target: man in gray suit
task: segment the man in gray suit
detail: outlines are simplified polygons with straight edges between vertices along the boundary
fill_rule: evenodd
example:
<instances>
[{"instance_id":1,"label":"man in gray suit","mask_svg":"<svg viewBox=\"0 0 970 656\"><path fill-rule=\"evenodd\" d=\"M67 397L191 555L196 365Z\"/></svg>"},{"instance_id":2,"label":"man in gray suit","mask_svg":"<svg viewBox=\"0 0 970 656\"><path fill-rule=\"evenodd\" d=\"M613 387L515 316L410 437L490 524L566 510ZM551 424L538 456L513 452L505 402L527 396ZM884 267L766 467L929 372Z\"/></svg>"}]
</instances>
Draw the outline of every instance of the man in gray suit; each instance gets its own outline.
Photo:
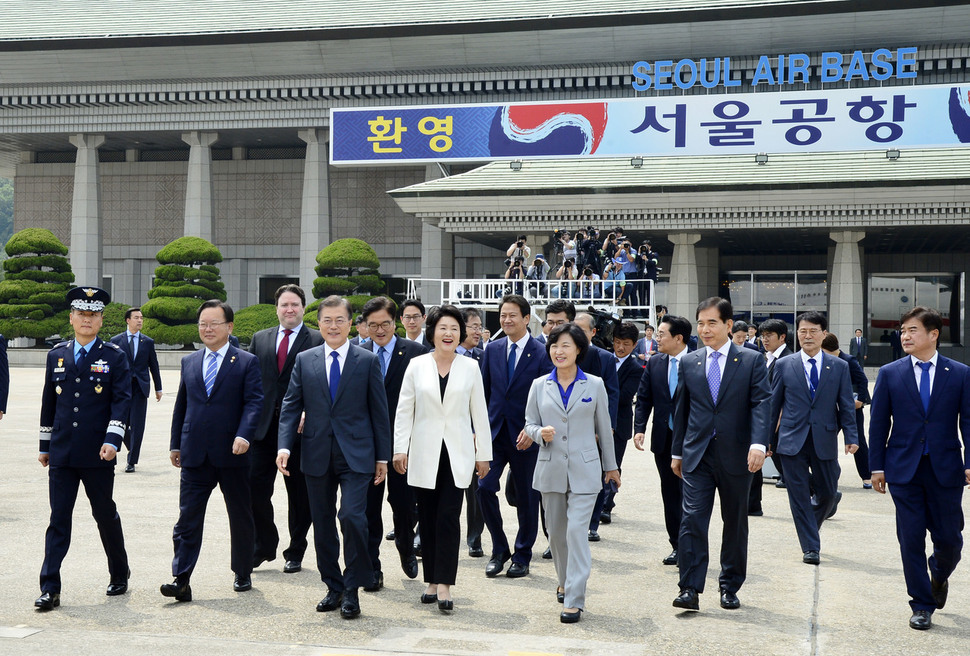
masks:
<instances>
[{"instance_id":1,"label":"man in gray suit","mask_svg":"<svg viewBox=\"0 0 970 656\"><path fill-rule=\"evenodd\" d=\"M863 335L862 329L856 329L853 339L850 341L849 350L850 355L855 356L862 364L867 360L868 350L868 340Z\"/></svg>"},{"instance_id":2,"label":"man in gray suit","mask_svg":"<svg viewBox=\"0 0 970 656\"><path fill-rule=\"evenodd\" d=\"M837 438L840 426L843 432L846 453L854 453L858 448L854 403L848 365L845 361L822 352L821 347L827 326L827 318L819 312L810 311L799 315L796 322L799 341L802 348L796 357L784 358L778 361L773 375L770 426L781 425L771 447L783 461L790 506L805 563L816 565L820 562L819 528L835 507L839 474ZM818 503L813 507L811 500L813 486Z\"/></svg>"},{"instance_id":3,"label":"man in gray suit","mask_svg":"<svg viewBox=\"0 0 970 656\"><path fill-rule=\"evenodd\" d=\"M378 485L385 480L391 452L390 421L380 362L374 352L351 346L348 340L352 316L351 307L347 299L332 295L322 301L318 310L318 322L325 344L298 354L280 413L278 468L285 476L290 453L297 439L302 439L302 467L308 490L318 568L329 592L317 606L318 613L340 609L342 617L349 619L360 615L358 587L372 582L374 575L368 551L367 489L370 484ZM338 517L344 539L345 573L341 573L339 562L339 538L335 527ZM302 436L297 432L303 412L306 416ZM339 516L336 504L338 486L342 494Z\"/></svg>"},{"instance_id":4,"label":"man in gray suit","mask_svg":"<svg viewBox=\"0 0 970 656\"><path fill-rule=\"evenodd\" d=\"M700 302L696 314L698 334L705 347L681 357L675 401L671 468L683 479L683 516L678 543L680 593L673 602L674 607L695 611L699 609L698 596L704 589L708 559L708 529L716 491L719 497L723 522L720 577L720 606L728 610L741 606L736 593L746 578L748 529L747 510L752 473L761 470L769 440L769 390L765 362L758 352L734 345L729 338L733 320L733 308L728 300L713 297Z\"/></svg>"}]
</instances>

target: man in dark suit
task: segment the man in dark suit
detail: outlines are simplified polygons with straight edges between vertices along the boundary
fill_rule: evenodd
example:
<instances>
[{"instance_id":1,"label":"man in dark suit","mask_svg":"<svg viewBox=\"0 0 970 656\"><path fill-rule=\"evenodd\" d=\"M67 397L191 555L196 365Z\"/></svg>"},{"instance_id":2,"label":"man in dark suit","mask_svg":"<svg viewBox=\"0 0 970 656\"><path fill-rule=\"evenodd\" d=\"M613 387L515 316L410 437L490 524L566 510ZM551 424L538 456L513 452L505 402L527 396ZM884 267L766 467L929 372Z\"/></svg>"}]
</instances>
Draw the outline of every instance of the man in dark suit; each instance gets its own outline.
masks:
<instances>
[{"instance_id":1,"label":"man in dark suit","mask_svg":"<svg viewBox=\"0 0 970 656\"><path fill-rule=\"evenodd\" d=\"M550 373L552 365L543 347L527 333L531 310L528 300L519 295L505 295L500 305L500 320L505 336L488 343L485 349L483 375L493 446L493 457L488 474L479 481L479 503L492 540L492 555L486 567L486 576L495 577L505 569L505 562L513 561L506 576L516 578L527 576L538 528L539 495L531 488L539 448L524 432L526 403L532 383L536 377ZM498 498L501 478L507 464L510 468L517 494L518 529L512 553L504 529Z\"/></svg>"},{"instance_id":2,"label":"man in dark suit","mask_svg":"<svg viewBox=\"0 0 970 656\"><path fill-rule=\"evenodd\" d=\"M683 515L682 508L682 480L671 469L671 454L673 435L673 412L680 368L680 359L688 353L686 342L690 337L692 328L687 318L666 314L659 324L657 335L660 354L647 362L641 377L636 395L636 406L634 422L634 446L642 451L645 438L647 420L652 412L653 416L650 445L659 475L666 531L673 551L661 561L665 565L676 565L678 561L678 548L680 527Z\"/></svg>"},{"instance_id":3,"label":"man in dark suit","mask_svg":"<svg viewBox=\"0 0 970 656\"><path fill-rule=\"evenodd\" d=\"M355 346L367 346L369 343L369 332L366 323L366 319L362 313L356 319L355 324L358 334L350 340L351 344Z\"/></svg>"},{"instance_id":4,"label":"man in dark suit","mask_svg":"<svg viewBox=\"0 0 970 656\"><path fill-rule=\"evenodd\" d=\"M644 365L632 355L639 333L637 326L631 322L623 322L613 334L614 363L619 391L616 428L613 432L614 451L618 467L622 468L622 462L627 444L633 435L633 400L636 395ZM615 493L609 485L605 485L598 497L592 513L589 532L597 532L600 523L609 525L612 520L612 511L615 506Z\"/></svg>"},{"instance_id":5,"label":"man in dark suit","mask_svg":"<svg viewBox=\"0 0 970 656\"><path fill-rule=\"evenodd\" d=\"M144 433L147 408L147 400L150 393L149 374L154 382L156 402L161 400L163 392L159 367L154 345L154 340L140 333L143 323L143 316L139 306L126 309L125 320L129 329L111 338L111 342L122 348L129 358L131 364L132 382L132 393L131 408L123 444L128 448L126 473L134 473L139 457Z\"/></svg>"},{"instance_id":6,"label":"man in dark suit","mask_svg":"<svg viewBox=\"0 0 970 656\"><path fill-rule=\"evenodd\" d=\"M892 358L894 361L903 357L903 351L901 341L901 329L898 324L890 334L889 340L892 351Z\"/></svg>"},{"instance_id":7,"label":"man in dark suit","mask_svg":"<svg viewBox=\"0 0 970 656\"><path fill-rule=\"evenodd\" d=\"M319 331L309 329L303 322L306 301L304 292L298 285L288 284L277 288L275 295L275 304L279 325L255 333L248 351L258 358L264 397L260 416L251 450L249 472L255 533L253 560L254 569L264 562L275 560L280 537L275 522L272 501L277 475L278 432L280 411L298 353L323 343ZM311 523L306 485L299 467L301 450L298 442L290 455L291 476L284 477L288 506L288 522L289 544L283 552L285 573L294 573L302 570L302 560L308 545L307 536Z\"/></svg>"},{"instance_id":8,"label":"man in dark suit","mask_svg":"<svg viewBox=\"0 0 970 656\"><path fill-rule=\"evenodd\" d=\"M465 495L466 513L466 540L469 556L474 557L484 557L484 551L482 547L481 538L484 528L484 520L478 500L478 477L473 476ZM484 350L477 346L481 338L483 327L483 320L480 312L476 308L466 307L461 310L466 329L466 339L456 350L457 354L477 360L481 369L484 364ZM544 338L541 334L536 340L544 344Z\"/></svg>"},{"instance_id":9,"label":"man in dark suit","mask_svg":"<svg viewBox=\"0 0 970 656\"><path fill-rule=\"evenodd\" d=\"M916 630L930 629L932 612L945 606L948 590L948 579L961 557L964 520L962 505L963 485L970 485L970 368L939 354L936 347L944 324L941 315L935 309L916 307L902 317L902 346L908 357L883 366L877 376L870 413L870 462L873 486L879 493L885 493L888 482L896 510L896 525L907 589L913 614L909 623ZM927 562L924 539L928 529L933 543L933 552ZM962 456L958 425L963 444Z\"/></svg>"},{"instance_id":10,"label":"man in dark suit","mask_svg":"<svg viewBox=\"0 0 970 656\"><path fill-rule=\"evenodd\" d=\"M734 322L732 329L731 338L734 343L740 347L746 348L761 352L757 345L748 340L748 333L749 327L746 322L739 320Z\"/></svg>"},{"instance_id":11,"label":"man in dark suit","mask_svg":"<svg viewBox=\"0 0 970 656\"><path fill-rule=\"evenodd\" d=\"M773 379L774 371L777 361L781 358L793 355L793 351L787 346L788 325L784 320L772 318L763 322L760 327L760 332L766 363L769 387ZM757 494L757 500L761 500L761 487L763 483L763 474L760 470L754 474L752 482L752 491L757 487L758 493L752 492L749 498L749 510L754 500L755 494ZM769 454L779 475L775 488L785 488L782 460L776 454ZM777 435L776 425L771 427L773 438Z\"/></svg>"},{"instance_id":12,"label":"man in dark suit","mask_svg":"<svg viewBox=\"0 0 970 656\"><path fill-rule=\"evenodd\" d=\"M388 297L380 296L369 300L361 310L370 339L360 347L374 353L379 358L388 410L388 434L393 434L393 425L405 372L412 359L428 351L419 343L398 338L395 334L396 304ZM415 498L411 488L407 484L407 477L389 467L386 483L388 503L391 507L396 544L403 572L412 579L418 575L418 565L414 546ZM362 586L365 591L375 592L383 588L384 580L379 554L383 531L382 512L385 486L384 482L368 487L367 505L368 531L368 550L374 577Z\"/></svg>"},{"instance_id":13,"label":"man in dark suit","mask_svg":"<svg viewBox=\"0 0 970 656\"><path fill-rule=\"evenodd\" d=\"M863 363L867 360L868 350L868 340L863 335L862 329L855 329L855 334L849 345L849 354L853 356Z\"/></svg>"},{"instance_id":14,"label":"man in dark suit","mask_svg":"<svg viewBox=\"0 0 970 656\"><path fill-rule=\"evenodd\" d=\"M402 323L405 329L405 339L418 342L428 351L433 350L433 346L425 337L423 330L426 318L426 309L423 303L416 299L406 299L401 307L401 317Z\"/></svg>"},{"instance_id":15,"label":"man in dark suit","mask_svg":"<svg viewBox=\"0 0 970 656\"><path fill-rule=\"evenodd\" d=\"M872 489L871 478L871 472L869 468L869 451L865 434L865 422L864 405L872 403L868 388L868 379L862 366L856 358L851 355L840 350L838 338L833 333L827 333L822 342L822 349L826 352L845 361L849 368L849 373L855 399L854 403L855 409L856 429L859 446L858 450L853 453L854 462L858 473L863 482L863 489Z\"/></svg>"},{"instance_id":16,"label":"man in dark suit","mask_svg":"<svg viewBox=\"0 0 970 656\"><path fill-rule=\"evenodd\" d=\"M838 462L839 449L837 440L839 429L843 432L846 453L854 453L858 448L855 424L855 409L848 366L843 360L822 352L822 342L828 326L826 317L815 310L798 315L796 322L801 349L796 357L781 359L775 368L772 384L770 425L780 425L777 437L771 446L784 463L789 502L804 562L817 566L820 561L819 529L836 506L840 468ZM817 503L811 503L813 492Z\"/></svg>"},{"instance_id":17,"label":"man in dark suit","mask_svg":"<svg viewBox=\"0 0 970 656\"><path fill-rule=\"evenodd\" d=\"M736 593L746 578L748 525L747 506L752 474L762 466L769 441L769 390L766 370L760 355L751 350L737 347L729 339L734 310L728 300L712 297L701 302L697 309L698 334L705 347L682 357L676 394L671 468L683 478L684 512L678 543L680 575L680 593L672 605L689 610L699 610L698 596L704 589L708 559L707 531L716 491L719 496L723 526L719 583L721 608L732 609L741 606Z\"/></svg>"},{"instance_id":18,"label":"man in dark suit","mask_svg":"<svg viewBox=\"0 0 970 656\"><path fill-rule=\"evenodd\" d=\"M317 605L318 613L338 609L346 620L360 615L358 588L373 581L374 575L368 551L368 520L366 512L369 485L381 485L387 474L387 463L391 457L391 436L386 394L379 359L373 352L351 345L348 340L352 315L350 303L340 296L329 296L320 302L317 319L325 343L298 355L281 410L277 466L284 475L289 475L288 462L296 440L302 440L301 467L306 480L313 524L317 566L329 592ZM344 539L344 573L338 563L340 543L336 528L338 518ZM304 411L305 419L302 436L297 432ZM337 511L338 486L341 494L339 515Z\"/></svg>"},{"instance_id":19,"label":"man in dark suit","mask_svg":"<svg viewBox=\"0 0 970 656\"><path fill-rule=\"evenodd\" d=\"M633 354L636 358L642 361L646 360L658 351L659 347L658 342L654 337L654 327L647 323L644 328L644 336L638 340L634 349Z\"/></svg>"},{"instance_id":20,"label":"man in dark suit","mask_svg":"<svg viewBox=\"0 0 970 656\"><path fill-rule=\"evenodd\" d=\"M114 469L128 418L131 395L130 365L127 357L115 344L102 342L97 336L103 322L103 310L111 298L103 289L77 287L67 293L74 338L56 345L47 355L44 387L41 404L39 463L49 469L50 522L45 539L45 556L40 575L41 596L33 604L40 610L48 611L60 605L60 567L70 544L73 512L80 483L84 485L107 557L110 580L106 594L112 596L125 594L130 574L121 521L113 497Z\"/></svg>"},{"instance_id":21,"label":"man in dark suit","mask_svg":"<svg viewBox=\"0 0 970 656\"><path fill-rule=\"evenodd\" d=\"M261 413L263 397L258 360L256 356L232 346L228 339L233 326L234 311L226 302L210 299L201 305L197 314L200 338L205 347L182 359L180 383L172 419L170 457L172 464L180 470L179 516L173 535L175 553L172 569L175 582L160 587L161 595L181 601L191 601L190 578L198 559L201 547L206 506L213 489L218 484L223 494L228 512L231 543L231 567L235 575L233 589L238 592L250 591L254 548L254 529L249 474L249 448L255 436Z\"/></svg>"}]
</instances>

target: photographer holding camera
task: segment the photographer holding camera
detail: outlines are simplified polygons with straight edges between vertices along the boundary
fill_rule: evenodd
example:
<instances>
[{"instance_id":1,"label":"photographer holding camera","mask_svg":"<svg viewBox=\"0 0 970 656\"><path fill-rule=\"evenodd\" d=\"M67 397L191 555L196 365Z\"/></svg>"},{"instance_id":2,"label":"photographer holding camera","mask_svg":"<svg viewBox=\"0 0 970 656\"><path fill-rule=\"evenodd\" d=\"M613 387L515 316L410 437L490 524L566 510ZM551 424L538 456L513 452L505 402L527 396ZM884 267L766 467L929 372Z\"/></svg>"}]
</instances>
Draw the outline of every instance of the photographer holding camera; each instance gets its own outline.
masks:
<instances>
[{"instance_id":1,"label":"photographer holding camera","mask_svg":"<svg viewBox=\"0 0 970 656\"><path fill-rule=\"evenodd\" d=\"M634 306L639 304L638 289L637 284L638 276L635 252L633 248L632 243L625 239L619 242L620 247L613 259L614 263L620 266L627 283L624 296L629 306ZM627 314L631 316L634 311L630 310Z\"/></svg>"},{"instance_id":2,"label":"photographer holding camera","mask_svg":"<svg viewBox=\"0 0 970 656\"><path fill-rule=\"evenodd\" d=\"M504 263L508 268L517 258L523 262L527 260L531 255L531 249L526 243L527 238L526 235L519 235L517 239L508 249L506 253L507 258Z\"/></svg>"},{"instance_id":3,"label":"photographer holding camera","mask_svg":"<svg viewBox=\"0 0 970 656\"><path fill-rule=\"evenodd\" d=\"M653 251L649 241L644 241L637 251L636 262L638 282L636 284L640 305L649 306L652 301L649 289L650 285L647 281L651 281L656 285L660 268L658 264L658 254ZM648 310L642 310L637 313L639 317L648 317Z\"/></svg>"},{"instance_id":4,"label":"photographer holding camera","mask_svg":"<svg viewBox=\"0 0 970 656\"><path fill-rule=\"evenodd\" d=\"M605 260L612 260L614 259L619 248L619 244L617 240L617 236L615 232L610 232L604 240L602 244L602 255Z\"/></svg>"},{"instance_id":5,"label":"photographer holding camera","mask_svg":"<svg viewBox=\"0 0 970 656\"><path fill-rule=\"evenodd\" d=\"M554 277L558 280L565 281L576 281L579 275L579 272L576 266L574 258L567 258L557 271ZM561 285L555 286L551 289L551 296L562 298L569 298L575 296L575 283L569 283L563 282Z\"/></svg>"},{"instance_id":6,"label":"photographer holding camera","mask_svg":"<svg viewBox=\"0 0 970 656\"><path fill-rule=\"evenodd\" d=\"M586 231L584 240L579 244L578 248L583 265L591 267L595 273L603 270L600 254L601 248L600 249L599 232L594 227L590 226Z\"/></svg>"},{"instance_id":7,"label":"photographer holding camera","mask_svg":"<svg viewBox=\"0 0 970 656\"><path fill-rule=\"evenodd\" d=\"M622 266L617 264L612 259L607 260L603 278L607 281L603 286L603 290L604 298L612 298L615 290L615 295L616 305L620 305L625 303L625 297L626 285L625 276L622 270Z\"/></svg>"},{"instance_id":8,"label":"photographer holding camera","mask_svg":"<svg viewBox=\"0 0 970 656\"><path fill-rule=\"evenodd\" d=\"M602 298L602 287L600 283L601 277L588 265L584 267L582 274L579 279L580 295L581 299Z\"/></svg>"},{"instance_id":9,"label":"photographer holding camera","mask_svg":"<svg viewBox=\"0 0 970 656\"><path fill-rule=\"evenodd\" d=\"M504 276L505 280L522 281L526 279L524 261L522 258L517 257L512 259ZM500 289L497 295L500 297L509 294L522 294L524 286L522 282L516 282L506 285L504 289Z\"/></svg>"},{"instance_id":10,"label":"photographer holding camera","mask_svg":"<svg viewBox=\"0 0 970 656\"><path fill-rule=\"evenodd\" d=\"M576 262L578 253L577 252L576 242L568 231L562 231L561 243L562 247L562 255L564 260L572 260L574 267Z\"/></svg>"}]
</instances>

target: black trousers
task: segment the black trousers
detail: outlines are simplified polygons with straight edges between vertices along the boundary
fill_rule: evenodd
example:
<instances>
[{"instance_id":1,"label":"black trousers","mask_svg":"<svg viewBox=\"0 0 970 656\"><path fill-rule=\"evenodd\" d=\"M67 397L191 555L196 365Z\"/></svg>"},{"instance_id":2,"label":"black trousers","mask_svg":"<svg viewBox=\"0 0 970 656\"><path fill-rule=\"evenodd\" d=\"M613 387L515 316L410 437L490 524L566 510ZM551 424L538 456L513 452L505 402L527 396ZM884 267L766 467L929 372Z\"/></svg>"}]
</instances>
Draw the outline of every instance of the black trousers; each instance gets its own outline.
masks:
<instances>
[{"instance_id":1,"label":"black trousers","mask_svg":"<svg viewBox=\"0 0 970 656\"><path fill-rule=\"evenodd\" d=\"M865 433L865 416L862 408L856 409L856 417L859 446L858 450L853 454L855 465L860 478L865 481L871 479L871 473L869 465L869 450Z\"/></svg>"},{"instance_id":2,"label":"black trousers","mask_svg":"<svg viewBox=\"0 0 970 656\"><path fill-rule=\"evenodd\" d=\"M254 527L248 471L248 467L216 467L207 460L199 467L182 467L180 478L180 514L173 532L173 539L175 555L172 565L173 576L180 580L188 580L196 566L202 543L203 527L207 504L213 489L218 484L223 494L228 513L231 544L231 568L234 573L243 577L251 575L253 561Z\"/></svg>"},{"instance_id":3,"label":"black trousers","mask_svg":"<svg viewBox=\"0 0 970 656\"><path fill-rule=\"evenodd\" d=\"M129 415L123 442L128 451L127 458L127 465L137 465L139 458L144 434L147 408L147 398L143 396L139 386L133 386Z\"/></svg>"},{"instance_id":4,"label":"black trousers","mask_svg":"<svg viewBox=\"0 0 970 656\"><path fill-rule=\"evenodd\" d=\"M81 468L49 466L50 523L45 536L45 556L40 575L40 587L42 592L59 593L61 589L60 567L68 551L71 539L73 512L79 487L83 483L108 561L110 582L127 582L128 563L120 517L113 498L114 467Z\"/></svg>"},{"instance_id":5,"label":"black trousers","mask_svg":"<svg viewBox=\"0 0 970 656\"><path fill-rule=\"evenodd\" d=\"M348 464L335 438L331 436L332 444L331 457L328 471L322 476L305 475L314 529L314 543L321 580L332 590L340 592L346 589L355 589L372 581L374 575L367 552L367 537L368 533L366 511L367 487L373 485L373 473L361 473L353 471ZM340 539L337 533L337 520L344 539L344 556L345 572L341 572L339 561ZM339 513L337 509L337 492L339 486L341 494Z\"/></svg>"},{"instance_id":6,"label":"black trousers","mask_svg":"<svg viewBox=\"0 0 970 656\"><path fill-rule=\"evenodd\" d=\"M386 481L376 486L372 484L368 486L366 513L368 524L368 552L374 572L383 571L380 559L380 548L384 533L384 527L382 515L385 487L387 491L387 499L392 511L392 519L395 535L395 546L400 554L407 556L414 552L414 527L418 521L413 490L407 483L406 475L399 474L389 463Z\"/></svg>"},{"instance_id":7,"label":"black trousers","mask_svg":"<svg viewBox=\"0 0 970 656\"><path fill-rule=\"evenodd\" d=\"M665 527L668 535L668 539L673 549L678 549L679 534L683 513L683 481L671 469L671 431L668 427L666 441L663 450L654 454L656 465L660 480L661 494L664 510Z\"/></svg>"},{"instance_id":8,"label":"black trousers","mask_svg":"<svg viewBox=\"0 0 970 656\"><path fill-rule=\"evenodd\" d=\"M454 585L456 580L460 545L460 517L465 488L456 487L446 446L442 444L437 475L434 489L414 488L417 500L419 519L421 530L424 579L426 583Z\"/></svg>"},{"instance_id":9,"label":"black trousers","mask_svg":"<svg viewBox=\"0 0 970 656\"><path fill-rule=\"evenodd\" d=\"M466 543L469 548L481 548L481 539L484 528L484 518L478 500L478 476L473 474L471 484L465 491L466 515Z\"/></svg>"},{"instance_id":10,"label":"black trousers","mask_svg":"<svg viewBox=\"0 0 970 656\"><path fill-rule=\"evenodd\" d=\"M275 559L280 538L275 522L272 501L278 471L276 464L278 449L278 411L263 440L253 442L250 451L250 480L253 516L255 527L254 556L271 560ZM287 468L291 475L283 477L287 496L289 544L282 554L285 560L302 561L308 545L307 535L312 522L306 485L300 466L301 440L296 440L292 448Z\"/></svg>"}]
</instances>

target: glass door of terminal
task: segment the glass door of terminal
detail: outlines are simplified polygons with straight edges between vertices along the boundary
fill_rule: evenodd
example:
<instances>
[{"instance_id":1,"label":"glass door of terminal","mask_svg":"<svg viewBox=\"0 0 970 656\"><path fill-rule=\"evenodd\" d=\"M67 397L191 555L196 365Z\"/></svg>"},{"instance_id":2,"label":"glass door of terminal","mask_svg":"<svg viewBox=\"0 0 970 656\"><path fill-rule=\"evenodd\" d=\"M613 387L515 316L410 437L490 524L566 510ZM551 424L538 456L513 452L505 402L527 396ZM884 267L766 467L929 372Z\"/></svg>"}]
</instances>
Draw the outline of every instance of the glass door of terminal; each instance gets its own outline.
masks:
<instances>
[{"instance_id":1,"label":"glass door of terminal","mask_svg":"<svg viewBox=\"0 0 970 656\"><path fill-rule=\"evenodd\" d=\"M735 321L740 320L757 325L770 318L785 320L790 328L789 334L794 334L794 321L797 314L811 309L827 314L827 277L825 271L785 271L781 272L733 271L727 273L722 280L722 285L733 305Z\"/></svg>"}]
</instances>

